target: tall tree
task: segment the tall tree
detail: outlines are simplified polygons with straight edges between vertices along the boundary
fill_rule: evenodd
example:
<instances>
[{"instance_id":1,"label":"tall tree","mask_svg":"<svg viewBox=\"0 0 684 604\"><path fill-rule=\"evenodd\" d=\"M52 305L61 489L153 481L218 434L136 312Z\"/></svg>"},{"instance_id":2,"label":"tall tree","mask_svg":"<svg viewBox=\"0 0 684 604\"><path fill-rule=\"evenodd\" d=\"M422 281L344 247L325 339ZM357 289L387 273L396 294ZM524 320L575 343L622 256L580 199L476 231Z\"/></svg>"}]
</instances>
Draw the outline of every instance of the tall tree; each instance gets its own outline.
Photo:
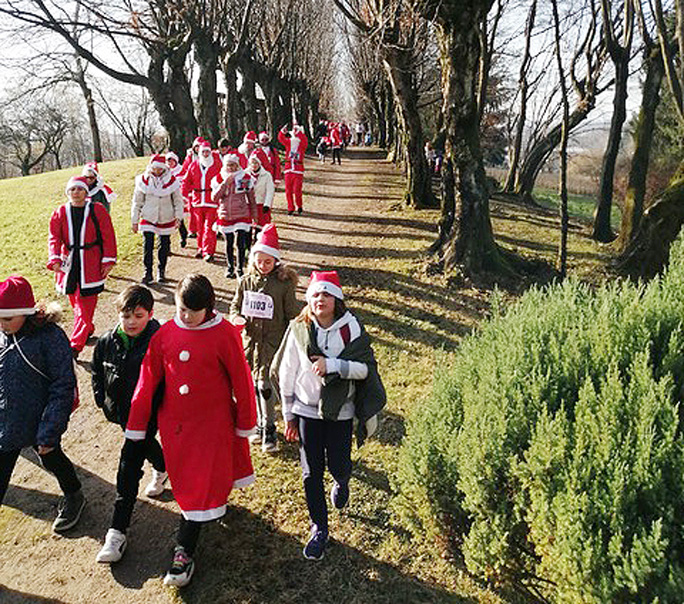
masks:
<instances>
[{"instance_id":1,"label":"tall tree","mask_svg":"<svg viewBox=\"0 0 684 604\"><path fill-rule=\"evenodd\" d=\"M603 29L603 37L614 68L614 86L613 109L607 143L603 158L598 196L593 225L593 238L601 242L609 242L615 238L611 225L611 215L614 185L615 167L619 151L623 126L627 116L626 105L628 93L629 70L635 21L634 0L625 0L619 5L617 13L624 15L621 31L621 42L615 24L616 18L610 0L601 0L601 6Z\"/></svg>"}]
</instances>

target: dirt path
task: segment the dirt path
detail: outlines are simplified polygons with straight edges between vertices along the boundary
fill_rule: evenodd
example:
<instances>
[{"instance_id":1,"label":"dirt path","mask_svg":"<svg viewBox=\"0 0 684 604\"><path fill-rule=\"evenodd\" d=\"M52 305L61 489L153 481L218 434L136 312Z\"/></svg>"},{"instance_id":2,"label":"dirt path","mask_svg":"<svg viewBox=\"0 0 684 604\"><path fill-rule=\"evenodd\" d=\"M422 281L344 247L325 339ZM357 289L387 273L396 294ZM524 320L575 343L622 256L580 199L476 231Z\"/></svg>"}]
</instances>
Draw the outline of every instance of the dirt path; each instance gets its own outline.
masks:
<instances>
[{"instance_id":1,"label":"dirt path","mask_svg":"<svg viewBox=\"0 0 684 604\"><path fill-rule=\"evenodd\" d=\"M111 567L93 561L108 527L114 495L114 480L122 435L116 426L107 423L92 402L88 368L92 347L87 348L80 362L78 375L83 404L73 415L63 446L78 468L89 501L80 525L65 537L53 535L50 530L58 499L57 483L30 459L20 458L4 507L0 508L0 602L111 603L202 601L209 599L198 590L179 596L162 585L161 578L167 566L178 519L178 509L170 494L159 502L141 498L134 514L129 548L122 562ZM340 167L322 166L311 159L307 162L304 216L287 217L283 192L277 193L274 213L286 259L304 276L320 266L348 267L358 255L371 259L396 252L390 248L367 247L390 229L393 236L430 237L408 221L381 219L379 212L397 201L401 180L390 164L358 151ZM302 527L284 519L279 525L277 509L267 521L247 506L251 496L247 492L231 504L231 522L247 528L255 540L264 536L266 548L279 549L278 567L244 568L244 573L283 573L290 560L299 560ZM236 282L225 278L222 242L214 265L192 258L195 248L193 239L186 250L179 249L175 240L168 270L172 282L164 287L155 284L156 316L165 321L173 316L173 290L176 280L188 272L199 271L209 276L218 291L220 312L226 312ZM99 303L96 321L99 334L116 322L112 300L123 287L141 276L140 264L126 274L116 271ZM358 580L368 582L370 591L377 575L396 581L409 580L361 554L345 552L351 568L363 566L374 569ZM246 587L248 579L237 580L233 590L224 585L213 602L268 601ZM287 481L299 482L294 450L288 454ZM234 559L235 573L243 573L244 556ZM216 535L209 534L203 547L207 553ZM300 590L301 602L315 601ZM306 279L301 279L299 295L302 299ZM211 569L205 564L202 571L208 580ZM268 467L261 465L256 468L267 475ZM435 601L427 594L420 601ZM347 601L341 593L335 601Z\"/></svg>"}]
</instances>

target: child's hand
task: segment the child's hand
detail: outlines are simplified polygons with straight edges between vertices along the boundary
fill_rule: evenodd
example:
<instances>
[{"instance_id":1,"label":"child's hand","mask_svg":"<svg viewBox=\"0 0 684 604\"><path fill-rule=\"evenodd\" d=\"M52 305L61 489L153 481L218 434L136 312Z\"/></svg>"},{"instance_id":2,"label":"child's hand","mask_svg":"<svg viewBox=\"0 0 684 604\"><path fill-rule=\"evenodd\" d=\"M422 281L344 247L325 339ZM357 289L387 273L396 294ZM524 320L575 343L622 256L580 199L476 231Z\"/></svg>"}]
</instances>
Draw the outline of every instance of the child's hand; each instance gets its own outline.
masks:
<instances>
[{"instance_id":1,"label":"child's hand","mask_svg":"<svg viewBox=\"0 0 684 604\"><path fill-rule=\"evenodd\" d=\"M42 445L38 445L38 451L39 455L45 455L49 453L54 450L54 447L46 446Z\"/></svg>"},{"instance_id":2,"label":"child's hand","mask_svg":"<svg viewBox=\"0 0 684 604\"><path fill-rule=\"evenodd\" d=\"M327 374L327 370L326 361L325 357L319 356L315 356L311 358L313 365L312 370L315 375L322 377Z\"/></svg>"},{"instance_id":3,"label":"child's hand","mask_svg":"<svg viewBox=\"0 0 684 604\"><path fill-rule=\"evenodd\" d=\"M104 278L108 277L114 266L114 264L112 264L108 263L102 267L102 274L103 278Z\"/></svg>"},{"instance_id":4,"label":"child's hand","mask_svg":"<svg viewBox=\"0 0 684 604\"><path fill-rule=\"evenodd\" d=\"M298 426L296 420L288 420L286 423L285 431L284 435L287 442L294 442L299 440Z\"/></svg>"}]
</instances>

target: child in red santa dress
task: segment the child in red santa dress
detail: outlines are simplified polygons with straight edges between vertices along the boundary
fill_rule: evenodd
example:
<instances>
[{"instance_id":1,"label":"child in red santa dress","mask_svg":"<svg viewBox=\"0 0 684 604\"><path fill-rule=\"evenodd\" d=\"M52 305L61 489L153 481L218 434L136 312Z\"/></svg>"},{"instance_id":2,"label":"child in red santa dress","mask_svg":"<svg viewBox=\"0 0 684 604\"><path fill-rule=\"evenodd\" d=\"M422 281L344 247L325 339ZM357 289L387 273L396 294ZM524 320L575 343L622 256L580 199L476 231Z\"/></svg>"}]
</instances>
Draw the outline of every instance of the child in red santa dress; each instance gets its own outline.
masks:
<instances>
[{"instance_id":1,"label":"child in red santa dress","mask_svg":"<svg viewBox=\"0 0 684 604\"><path fill-rule=\"evenodd\" d=\"M237 273L239 277L243 275L247 252L249 248L252 224L257 218L253 179L248 172L240 168L238 155L228 153L223 160L224 167L212 181L213 199L218 208L217 230L225 236L226 241L227 277L235 278L234 242L237 237L238 258Z\"/></svg>"},{"instance_id":2,"label":"child in red santa dress","mask_svg":"<svg viewBox=\"0 0 684 604\"><path fill-rule=\"evenodd\" d=\"M244 135L242 144L239 145L236 153L239 159L240 166L243 170L247 168L249 158L255 150L256 148L257 137L255 131L249 131Z\"/></svg>"},{"instance_id":3,"label":"child in red santa dress","mask_svg":"<svg viewBox=\"0 0 684 604\"><path fill-rule=\"evenodd\" d=\"M176 287L176 317L160 328L151 339L133 398L125 438L143 440L153 411L153 397L158 386L163 383L163 396L157 416L167 470L175 498L182 512L173 563L164 580L166 585L183 586L189 582L194 571L193 556L202 525L225 515L227 499L233 487L242 487L252 483L254 478L247 437L252 433L256 425L255 393L250 371L243 352L239 330L214 310L215 296L211 282L203 275L189 274Z\"/></svg>"},{"instance_id":4,"label":"child in red santa dress","mask_svg":"<svg viewBox=\"0 0 684 604\"><path fill-rule=\"evenodd\" d=\"M183 179L182 192L184 196L190 199L191 213L194 217L197 230L197 258L203 258L208 262L212 261L215 253L216 245L216 233L213 228L217 217L217 203L212 200L211 183L213 178L220 172L222 165L221 161L213 151L208 143L202 143L199 149L198 161L191 164Z\"/></svg>"},{"instance_id":5,"label":"child in red santa dress","mask_svg":"<svg viewBox=\"0 0 684 604\"><path fill-rule=\"evenodd\" d=\"M257 234L261 231L263 227L271 222L271 209L273 202L275 191L275 185L271 174L262 164L258 155L254 154L250 158L248 166L248 173L253 178L257 215L255 230Z\"/></svg>"},{"instance_id":6,"label":"child in red santa dress","mask_svg":"<svg viewBox=\"0 0 684 604\"><path fill-rule=\"evenodd\" d=\"M301 126L294 125L290 133L285 125L278 133L278 140L285 147L286 155L284 174L285 174L285 189L288 208L288 215L292 215L297 205L297 211L300 215L303 211L302 204L302 192L304 168L304 156L308 144L308 140Z\"/></svg>"},{"instance_id":7,"label":"child in red santa dress","mask_svg":"<svg viewBox=\"0 0 684 604\"><path fill-rule=\"evenodd\" d=\"M188 237L193 238L197 236L197 229L195 213L192 206L190 197L184 194L184 208L185 212L188 216L188 225L187 230L184 225L180 228L181 242L181 247L185 247L186 242ZM197 162L199 157L199 150L200 146L206 143L205 139L198 136L194 140L190 148L187 148L186 155L178 173L176 176L182 181L187 173L192 164Z\"/></svg>"},{"instance_id":8,"label":"child in red santa dress","mask_svg":"<svg viewBox=\"0 0 684 604\"><path fill-rule=\"evenodd\" d=\"M271 137L266 131L262 131L259 135L259 146L256 150L261 152L267 158L268 162L263 161L260 153L259 157L262 161L262 165L271 175L275 184L278 184L282 179L282 169L279 155L277 151L271 143Z\"/></svg>"},{"instance_id":9,"label":"child in red santa dress","mask_svg":"<svg viewBox=\"0 0 684 604\"><path fill-rule=\"evenodd\" d=\"M66 191L69 202L56 209L50 218L48 245L49 256L47 268L55 272L57 290L67 295L74 312L74 325L70 340L73 356L77 357L84 347L88 338L94 331L93 319L99 293L103 291L106 278L116 262L117 250L116 238L110 215L102 204L92 202L88 195L89 185L84 177L73 177L67 182Z\"/></svg>"}]
</instances>

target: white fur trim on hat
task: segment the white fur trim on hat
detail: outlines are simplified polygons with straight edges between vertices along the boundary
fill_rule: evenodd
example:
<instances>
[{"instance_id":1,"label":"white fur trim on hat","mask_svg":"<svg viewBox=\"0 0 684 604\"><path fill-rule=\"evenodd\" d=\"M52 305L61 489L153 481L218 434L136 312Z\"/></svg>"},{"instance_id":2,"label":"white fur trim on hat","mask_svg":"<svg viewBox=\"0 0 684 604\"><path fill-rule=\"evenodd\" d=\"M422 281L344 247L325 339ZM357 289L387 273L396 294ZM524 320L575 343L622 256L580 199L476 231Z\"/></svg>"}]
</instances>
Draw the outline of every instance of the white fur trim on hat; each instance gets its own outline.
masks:
<instances>
[{"instance_id":1,"label":"white fur trim on hat","mask_svg":"<svg viewBox=\"0 0 684 604\"><path fill-rule=\"evenodd\" d=\"M314 294L321 292L327 293L343 301L344 297L341 288L328 281L317 281L309 285L306 292L306 298L307 302Z\"/></svg>"},{"instance_id":2,"label":"white fur trim on hat","mask_svg":"<svg viewBox=\"0 0 684 604\"><path fill-rule=\"evenodd\" d=\"M223 165L225 166L229 163L234 163L239 165L240 161L238 155L237 155L233 153L229 153L224 156L222 162L223 160Z\"/></svg>"},{"instance_id":3,"label":"white fur trim on hat","mask_svg":"<svg viewBox=\"0 0 684 604\"><path fill-rule=\"evenodd\" d=\"M14 308L0 309L0 318L5 318L12 317L20 315L34 315L37 311L35 307L31 307L29 308Z\"/></svg>"},{"instance_id":4,"label":"white fur trim on hat","mask_svg":"<svg viewBox=\"0 0 684 604\"><path fill-rule=\"evenodd\" d=\"M258 242L253 244L251 248L251 253L253 256L257 252L261 252L269 255L273 257L277 260L281 260L281 252L277 249L270 246L265 245Z\"/></svg>"}]
</instances>

